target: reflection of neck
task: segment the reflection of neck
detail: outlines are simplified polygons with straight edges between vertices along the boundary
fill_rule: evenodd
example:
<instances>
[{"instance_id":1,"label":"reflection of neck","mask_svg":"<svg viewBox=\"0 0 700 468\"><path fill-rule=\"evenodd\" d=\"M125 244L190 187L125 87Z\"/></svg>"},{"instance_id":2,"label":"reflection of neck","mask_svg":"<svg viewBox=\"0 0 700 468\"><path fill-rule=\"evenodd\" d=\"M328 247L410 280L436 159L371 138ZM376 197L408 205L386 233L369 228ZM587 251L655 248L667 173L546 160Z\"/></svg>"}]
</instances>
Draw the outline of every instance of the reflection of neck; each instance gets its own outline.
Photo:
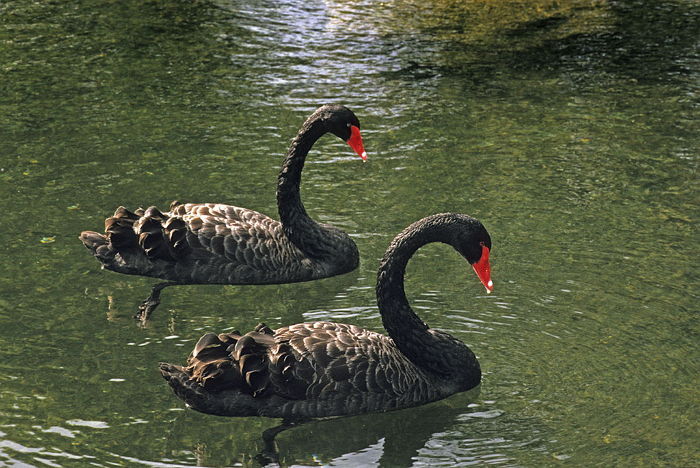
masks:
<instances>
[{"instance_id":1,"label":"reflection of neck","mask_svg":"<svg viewBox=\"0 0 700 468\"><path fill-rule=\"evenodd\" d=\"M318 232L322 228L308 216L301 200L300 193L301 173L308 153L315 142L327 132L319 118L306 120L299 132L292 142L278 177L277 201L279 214L283 229L290 241L303 251L308 254L314 250L309 241L309 234Z\"/></svg>"}]
</instances>

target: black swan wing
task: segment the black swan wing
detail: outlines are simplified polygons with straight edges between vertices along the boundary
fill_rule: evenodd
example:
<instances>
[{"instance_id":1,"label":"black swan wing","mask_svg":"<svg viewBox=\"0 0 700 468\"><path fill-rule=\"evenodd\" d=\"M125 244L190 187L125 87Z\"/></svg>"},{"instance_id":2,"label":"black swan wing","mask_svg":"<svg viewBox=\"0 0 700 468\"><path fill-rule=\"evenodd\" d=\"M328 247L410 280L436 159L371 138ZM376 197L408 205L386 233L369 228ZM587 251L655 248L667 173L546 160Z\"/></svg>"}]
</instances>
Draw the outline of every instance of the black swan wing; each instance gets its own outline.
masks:
<instances>
[{"instance_id":1,"label":"black swan wing","mask_svg":"<svg viewBox=\"0 0 700 468\"><path fill-rule=\"evenodd\" d=\"M132 212L120 206L113 216L105 221L105 236L87 231L81 235L83 241L107 268L124 273L152 276L180 282L237 284L274 283L306 280L310 273L310 262L286 237L279 222L256 211L229 205L208 203L202 204L180 204L173 202L169 212L164 213L153 207Z\"/></svg>"},{"instance_id":2,"label":"black swan wing","mask_svg":"<svg viewBox=\"0 0 700 468\"><path fill-rule=\"evenodd\" d=\"M320 401L360 394L374 394L389 398L399 398L407 393L419 377L414 367L394 346L390 338L355 326L328 322L294 324L274 331L261 324L255 330L244 335L237 332L219 334L209 333L200 339L188 361L187 374L209 392L235 390L260 398L276 396L289 400L311 400Z\"/></svg>"},{"instance_id":3,"label":"black swan wing","mask_svg":"<svg viewBox=\"0 0 700 468\"><path fill-rule=\"evenodd\" d=\"M192 250L191 255L195 258L208 258L213 257L227 262L246 266L258 271L277 271L288 266L291 260L303 261L304 255L288 241L279 222L254 210L228 205L227 204L185 204L174 206L168 214L183 221L187 229L187 242Z\"/></svg>"}]
</instances>

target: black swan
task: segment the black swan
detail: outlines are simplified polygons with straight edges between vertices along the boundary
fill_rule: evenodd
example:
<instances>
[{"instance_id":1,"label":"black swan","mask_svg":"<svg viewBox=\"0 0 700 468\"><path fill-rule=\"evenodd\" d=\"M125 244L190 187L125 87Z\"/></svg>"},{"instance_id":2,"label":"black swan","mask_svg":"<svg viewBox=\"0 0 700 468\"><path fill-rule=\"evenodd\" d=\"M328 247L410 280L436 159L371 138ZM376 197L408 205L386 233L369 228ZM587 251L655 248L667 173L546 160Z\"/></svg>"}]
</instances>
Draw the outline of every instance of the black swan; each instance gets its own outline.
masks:
<instances>
[{"instance_id":1,"label":"black swan","mask_svg":"<svg viewBox=\"0 0 700 468\"><path fill-rule=\"evenodd\" d=\"M304 123L291 144L278 178L277 199L280 222L253 210L223 204L207 203L198 204L173 202L168 212L162 213L155 207L132 212L121 206L105 223L105 234L89 231L81 232L80 239L105 268L120 273L148 276L168 280L154 286L150 295L140 306L136 317L146 320L159 303L161 289L174 284L269 284L307 281L347 273L359 265L359 254L355 244L346 233L332 226L315 222L307 214L300 197L301 174L307 154L318 139L329 131L343 140L365 161L367 156L363 146L358 118L348 108L338 105L324 105L315 111Z\"/></svg>"},{"instance_id":2,"label":"black swan","mask_svg":"<svg viewBox=\"0 0 700 468\"><path fill-rule=\"evenodd\" d=\"M393 240L379 266L376 290L378 306L388 336L346 324L326 322L300 323L272 331L262 323L246 335L236 332L204 335L196 345L185 367L161 363L161 373L177 395L197 411L226 416L255 416L280 417L288 420L346 415L398 409L424 404L478 386L481 375L480 366L474 354L465 344L448 334L428 327L410 308L404 292L404 274L407 263L416 250L427 243L440 242L450 244L469 262L488 291L492 290L489 257L491 242L489 234L479 221L466 215L447 213L429 216L410 225Z\"/></svg>"}]
</instances>

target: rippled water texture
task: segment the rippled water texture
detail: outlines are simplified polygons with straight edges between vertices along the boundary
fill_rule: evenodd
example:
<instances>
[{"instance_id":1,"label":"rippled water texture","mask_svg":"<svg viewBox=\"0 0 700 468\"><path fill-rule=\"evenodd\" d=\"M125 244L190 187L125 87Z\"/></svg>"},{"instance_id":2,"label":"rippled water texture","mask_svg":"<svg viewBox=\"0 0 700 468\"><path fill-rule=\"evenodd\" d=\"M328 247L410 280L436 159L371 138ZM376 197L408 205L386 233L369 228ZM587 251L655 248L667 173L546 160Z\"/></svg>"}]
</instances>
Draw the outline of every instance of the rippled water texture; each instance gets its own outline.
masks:
<instances>
[{"instance_id":1,"label":"rippled water texture","mask_svg":"<svg viewBox=\"0 0 700 468\"><path fill-rule=\"evenodd\" d=\"M275 451L282 465L385 466L499 464L509 466L688 466L698 463L699 412L698 293L698 108L700 8L696 1L331 1L305 0L236 2L134 1L0 2L0 344L0 465L81 466L257 465L274 450L264 445L260 434L280 421L257 418L227 419L194 413L173 395L157 371L158 361L181 362L204 331L249 330L262 320L273 328L305 320L334 320L382 330L373 292L377 262L393 236L412 221L434 212L461 211L480 218L492 234L494 294L487 295L469 268L451 249L435 244L422 249L409 266L406 289L414 307L431 326L453 332L477 353L485 373L481 390L416 409L309 423L279 434ZM370 161L365 165L339 140L325 137L315 148L304 171L303 198L311 215L349 231L359 246L363 263L355 273L311 283L271 286L187 286L167 289L150 325L142 329L130 318L154 281L103 271L76 238L81 229L97 230L118 205L167 207L170 200L226 202L276 215L274 181L287 146L302 121L319 103L344 102L360 117Z\"/></svg>"}]
</instances>

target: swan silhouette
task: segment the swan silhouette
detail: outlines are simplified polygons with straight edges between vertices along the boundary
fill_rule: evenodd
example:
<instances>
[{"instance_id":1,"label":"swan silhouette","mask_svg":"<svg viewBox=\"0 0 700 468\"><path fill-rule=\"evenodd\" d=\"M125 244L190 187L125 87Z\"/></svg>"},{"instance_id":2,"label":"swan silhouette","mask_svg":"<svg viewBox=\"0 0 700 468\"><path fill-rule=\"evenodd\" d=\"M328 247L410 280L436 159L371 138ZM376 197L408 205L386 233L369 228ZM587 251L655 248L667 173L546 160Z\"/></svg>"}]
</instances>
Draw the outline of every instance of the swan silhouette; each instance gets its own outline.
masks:
<instances>
[{"instance_id":1,"label":"swan silhouette","mask_svg":"<svg viewBox=\"0 0 700 468\"><path fill-rule=\"evenodd\" d=\"M177 395L197 411L226 416L262 416L295 419L347 415L404 408L428 403L478 386L481 375L480 366L473 352L463 343L447 333L429 328L411 309L404 292L404 274L407 263L416 250L427 243L440 242L449 244L469 262L488 291L493 290L489 259L492 239L478 220L463 214L445 213L428 216L410 225L392 241L379 266L376 290L378 306L388 336L352 325L322 321L296 324L273 330L262 324L249 333L208 333L199 340L184 367L161 362L161 373Z\"/></svg>"},{"instance_id":2,"label":"swan silhouette","mask_svg":"<svg viewBox=\"0 0 700 468\"><path fill-rule=\"evenodd\" d=\"M146 320L160 302L160 292L165 287L178 284L269 284L308 281L350 272L359 265L359 254L355 244L346 233L330 225L318 223L309 217L300 198L301 174L307 154L318 139L329 132L347 142L362 159L366 160L358 119L352 111L342 105L324 105L315 111L304 123L291 144L278 178L277 199L280 221L246 208L214 203L172 203L168 212L164 213L153 207L132 212L121 206L105 223L105 234L89 231L81 232L80 239L105 268L120 273L153 277L167 280L154 286L150 295L140 306L136 317Z\"/></svg>"}]
</instances>

